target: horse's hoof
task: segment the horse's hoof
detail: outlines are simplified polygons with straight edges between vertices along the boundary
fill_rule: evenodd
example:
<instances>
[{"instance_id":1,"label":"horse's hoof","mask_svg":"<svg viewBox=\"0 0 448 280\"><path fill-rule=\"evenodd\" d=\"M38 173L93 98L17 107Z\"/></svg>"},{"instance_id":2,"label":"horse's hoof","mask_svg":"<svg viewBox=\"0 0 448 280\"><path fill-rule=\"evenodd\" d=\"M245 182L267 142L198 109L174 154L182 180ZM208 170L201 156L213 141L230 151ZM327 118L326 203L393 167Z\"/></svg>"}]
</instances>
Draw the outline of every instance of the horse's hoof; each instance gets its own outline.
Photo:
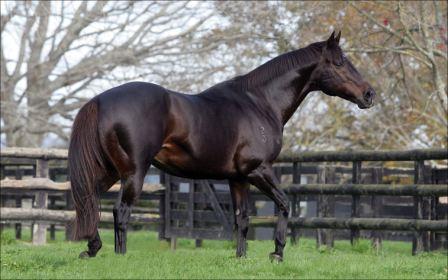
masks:
<instances>
[{"instance_id":1,"label":"horse's hoof","mask_svg":"<svg viewBox=\"0 0 448 280\"><path fill-rule=\"evenodd\" d=\"M283 261L283 257L275 253L270 253L269 256L270 261L273 262L279 263Z\"/></svg>"},{"instance_id":2,"label":"horse's hoof","mask_svg":"<svg viewBox=\"0 0 448 280\"><path fill-rule=\"evenodd\" d=\"M88 252L86 251L84 251L80 253L79 258L81 259L85 259L90 258L90 256Z\"/></svg>"}]
</instances>

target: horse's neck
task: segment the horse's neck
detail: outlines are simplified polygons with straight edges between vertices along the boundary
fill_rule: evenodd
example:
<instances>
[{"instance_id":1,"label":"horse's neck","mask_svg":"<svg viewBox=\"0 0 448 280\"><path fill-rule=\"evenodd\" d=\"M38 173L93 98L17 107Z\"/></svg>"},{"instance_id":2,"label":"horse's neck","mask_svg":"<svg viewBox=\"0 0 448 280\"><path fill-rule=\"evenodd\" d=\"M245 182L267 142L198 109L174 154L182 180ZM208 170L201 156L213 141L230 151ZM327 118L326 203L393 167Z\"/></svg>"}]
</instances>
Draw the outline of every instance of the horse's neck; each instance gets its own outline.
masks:
<instances>
[{"instance_id":1,"label":"horse's neck","mask_svg":"<svg viewBox=\"0 0 448 280\"><path fill-rule=\"evenodd\" d=\"M267 101L270 108L277 116L284 126L288 121L311 90L314 90L310 86L309 79L314 66L307 67L309 68L298 70L292 70L274 79L262 87L259 88L259 91Z\"/></svg>"},{"instance_id":2,"label":"horse's neck","mask_svg":"<svg viewBox=\"0 0 448 280\"><path fill-rule=\"evenodd\" d=\"M254 93L255 96L266 101L267 110L272 110L282 124L285 125L309 92L313 90L310 86L309 79L321 56L322 50L325 42L317 42L304 48L281 55L262 65L247 74L243 78L243 82L246 86L247 91Z\"/></svg>"}]
</instances>

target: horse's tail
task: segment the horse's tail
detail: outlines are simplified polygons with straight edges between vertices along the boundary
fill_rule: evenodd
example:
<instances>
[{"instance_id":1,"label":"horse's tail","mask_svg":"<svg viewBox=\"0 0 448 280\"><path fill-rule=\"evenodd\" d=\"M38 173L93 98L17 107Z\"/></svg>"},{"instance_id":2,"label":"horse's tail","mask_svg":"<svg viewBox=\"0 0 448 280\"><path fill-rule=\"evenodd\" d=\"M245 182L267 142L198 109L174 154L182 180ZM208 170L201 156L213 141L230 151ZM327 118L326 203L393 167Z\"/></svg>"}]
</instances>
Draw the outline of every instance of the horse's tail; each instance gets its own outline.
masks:
<instances>
[{"instance_id":1,"label":"horse's tail","mask_svg":"<svg viewBox=\"0 0 448 280\"><path fill-rule=\"evenodd\" d=\"M73 199L76 212L75 227L75 239L91 238L95 234L100 217L99 208L99 191L97 185L98 179L105 171L104 153L102 151L98 131L98 106L96 100L91 100L81 108L74 121L70 142L68 156L68 168Z\"/></svg>"}]
</instances>

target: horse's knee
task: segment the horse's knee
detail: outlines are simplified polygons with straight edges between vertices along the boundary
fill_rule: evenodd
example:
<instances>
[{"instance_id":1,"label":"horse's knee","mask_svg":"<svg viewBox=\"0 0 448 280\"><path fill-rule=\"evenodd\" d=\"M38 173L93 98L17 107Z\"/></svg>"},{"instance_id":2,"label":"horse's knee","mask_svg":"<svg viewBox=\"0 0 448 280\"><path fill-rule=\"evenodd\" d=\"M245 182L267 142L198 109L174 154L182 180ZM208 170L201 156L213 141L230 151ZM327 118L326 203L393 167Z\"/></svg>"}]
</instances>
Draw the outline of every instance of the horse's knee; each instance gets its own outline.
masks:
<instances>
[{"instance_id":1,"label":"horse's knee","mask_svg":"<svg viewBox=\"0 0 448 280\"><path fill-rule=\"evenodd\" d=\"M274 195L275 193L278 201L278 203L277 204L280 211L283 215L287 217L289 214L289 200L288 196L281 191L277 189L274 189Z\"/></svg>"},{"instance_id":2,"label":"horse's knee","mask_svg":"<svg viewBox=\"0 0 448 280\"><path fill-rule=\"evenodd\" d=\"M284 217L288 217L289 215L289 203L287 202L285 203L280 206L280 211L281 213Z\"/></svg>"},{"instance_id":3,"label":"horse's knee","mask_svg":"<svg viewBox=\"0 0 448 280\"><path fill-rule=\"evenodd\" d=\"M243 232L246 232L248 228L249 224L249 219L247 218L243 219L241 219L241 220L237 222L238 228L240 230Z\"/></svg>"}]
</instances>

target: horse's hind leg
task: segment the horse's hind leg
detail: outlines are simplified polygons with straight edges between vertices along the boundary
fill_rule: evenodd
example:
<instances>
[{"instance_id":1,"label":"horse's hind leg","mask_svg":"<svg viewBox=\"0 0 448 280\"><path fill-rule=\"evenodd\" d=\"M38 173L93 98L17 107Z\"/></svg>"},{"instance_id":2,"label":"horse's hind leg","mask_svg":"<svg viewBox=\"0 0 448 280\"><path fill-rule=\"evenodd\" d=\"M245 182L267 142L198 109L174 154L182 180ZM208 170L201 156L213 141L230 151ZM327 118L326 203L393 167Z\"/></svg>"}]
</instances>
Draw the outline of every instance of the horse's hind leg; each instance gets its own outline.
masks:
<instances>
[{"instance_id":1,"label":"horse's hind leg","mask_svg":"<svg viewBox=\"0 0 448 280\"><path fill-rule=\"evenodd\" d=\"M79 257L82 258L84 258L95 257L98 251L101 249L102 245L101 239L98 232L98 230L97 228L95 236L88 241L88 250L81 253Z\"/></svg>"},{"instance_id":2,"label":"horse's hind leg","mask_svg":"<svg viewBox=\"0 0 448 280\"><path fill-rule=\"evenodd\" d=\"M95 233L88 241L88 250L81 252L79 256L80 258L84 258L95 257L98 251L101 249L102 245L101 239L97 228L96 232ZM109 171L107 175L102 178L97 186L100 191L107 191L118 179L118 177L116 173L112 171Z\"/></svg>"},{"instance_id":3,"label":"horse's hind leg","mask_svg":"<svg viewBox=\"0 0 448 280\"><path fill-rule=\"evenodd\" d=\"M115 252L121 254L125 254L126 252L127 226L130 219L131 209L132 206L140 195L142 189L144 176L145 176L147 168L141 167L133 174L128 175L121 179L121 188L115 205L113 209L114 220L115 242Z\"/></svg>"},{"instance_id":4,"label":"horse's hind leg","mask_svg":"<svg viewBox=\"0 0 448 280\"><path fill-rule=\"evenodd\" d=\"M131 208L138 198L141 192L144 178L152 160L162 146L163 132L163 125L142 128L136 127L137 123L131 122L125 125L116 125L112 128L102 130L110 132L104 133L104 149L110 160L119 174L121 182L121 186L118 197L113 209L115 238L115 252L121 254L126 253L126 240L127 226L131 216Z\"/></svg>"}]
</instances>

